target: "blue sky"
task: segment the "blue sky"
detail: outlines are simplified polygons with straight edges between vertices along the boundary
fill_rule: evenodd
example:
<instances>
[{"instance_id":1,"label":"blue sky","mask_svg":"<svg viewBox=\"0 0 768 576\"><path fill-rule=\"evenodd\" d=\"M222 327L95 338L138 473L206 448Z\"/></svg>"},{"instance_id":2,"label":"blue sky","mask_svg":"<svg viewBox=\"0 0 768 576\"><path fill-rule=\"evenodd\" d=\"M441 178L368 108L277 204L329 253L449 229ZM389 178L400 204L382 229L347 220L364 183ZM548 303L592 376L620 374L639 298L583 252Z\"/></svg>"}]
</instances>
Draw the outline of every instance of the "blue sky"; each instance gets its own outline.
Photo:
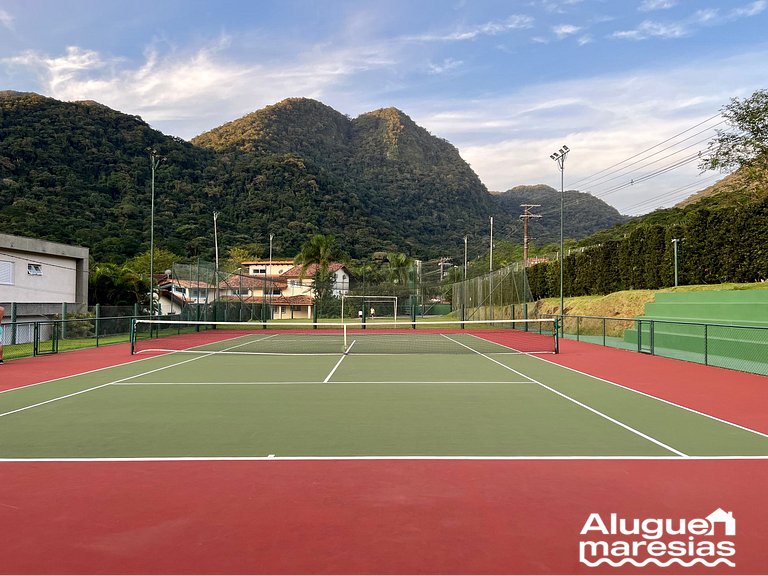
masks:
<instances>
[{"instance_id":1,"label":"blue sky","mask_svg":"<svg viewBox=\"0 0 768 576\"><path fill-rule=\"evenodd\" d=\"M228 0L206 1L0 0L0 90L34 91L63 101L92 99L123 112L137 115L162 132L186 139L288 97L312 97L352 117L378 108L396 106L433 134L452 142L490 190L501 191L517 185L542 183L560 188L560 171L549 155L566 143L571 149L565 167L565 187L590 192L629 214L643 213L675 202L713 183L720 175L699 172L695 155L722 125L717 112L734 97L742 98L768 86L768 0L376 0Z\"/></svg>"}]
</instances>

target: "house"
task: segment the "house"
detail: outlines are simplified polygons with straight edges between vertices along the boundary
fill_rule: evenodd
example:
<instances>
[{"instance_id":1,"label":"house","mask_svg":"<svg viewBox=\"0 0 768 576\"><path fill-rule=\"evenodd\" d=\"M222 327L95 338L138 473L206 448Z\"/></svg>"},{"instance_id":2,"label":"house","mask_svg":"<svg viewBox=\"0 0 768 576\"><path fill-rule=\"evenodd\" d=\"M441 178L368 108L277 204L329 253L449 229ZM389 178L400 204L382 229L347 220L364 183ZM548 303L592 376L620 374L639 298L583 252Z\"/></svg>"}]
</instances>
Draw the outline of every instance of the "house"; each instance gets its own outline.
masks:
<instances>
[{"instance_id":1,"label":"house","mask_svg":"<svg viewBox=\"0 0 768 576\"><path fill-rule=\"evenodd\" d=\"M706 519L712 525L709 534L715 534L715 524L718 523L723 524L723 534L726 536L735 536L736 532L736 522L732 512L727 512L720 508L719 508L707 516Z\"/></svg>"},{"instance_id":2,"label":"house","mask_svg":"<svg viewBox=\"0 0 768 576\"><path fill-rule=\"evenodd\" d=\"M282 276L288 280L290 286L296 287L297 291L301 287L307 288L311 291L314 277L317 271L318 266L313 264L303 271L301 266L295 266L283 273ZM332 284L331 286L332 294L337 297L349 293L351 276L349 270L341 263L334 262L329 265L329 271L332 276Z\"/></svg>"},{"instance_id":3,"label":"house","mask_svg":"<svg viewBox=\"0 0 768 576\"><path fill-rule=\"evenodd\" d=\"M80 312L86 310L88 305L89 248L82 247L0 233L0 302L6 309L6 321L41 321L63 312Z\"/></svg>"},{"instance_id":4,"label":"house","mask_svg":"<svg viewBox=\"0 0 768 576\"><path fill-rule=\"evenodd\" d=\"M272 276L264 274L260 276L233 274L219 283L220 296L223 301L232 301L237 300L247 304L260 303L265 303L272 309L271 317L277 319L307 319L312 318L314 300L311 294L311 287L302 287L299 291L281 276Z\"/></svg>"},{"instance_id":5,"label":"house","mask_svg":"<svg viewBox=\"0 0 768 576\"><path fill-rule=\"evenodd\" d=\"M221 300L238 300L244 303L265 303L271 308L271 317L277 319L308 319L313 317L314 298L313 289L313 278L317 268L311 265L303 274L301 266L295 266L292 260L275 260L269 261L259 260L241 263L243 267L249 271L248 275L233 274L221 281L218 286ZM350 273L342 263L331 263L329 270L333 276L332 290L335 297L349 292Z\"/></svg>"},{"instance_id":6,"label":"house","mask_svg":"<svg viewBox=\"0 0 768 576\"><path fill-rule=\"evenodd\" d=\"M293 260L282 259L278 260L258 260L245 262L241 262L242 266L246 267L249 275L281 276L286 271L294 267L294 263Z\"/></svg>"},{"instance_id":7,"label":"house","mask_svg":"<svg viewBox=\"0 0 768 576\"><path fill-rule=\"evenodd\" d=\"M170 275L161 275L156 279L159 306L158 313L163 315L180 313L186 305L212 302L215 298L216 287L208 283L175 278Z\"/></svg>"}]
</instances>

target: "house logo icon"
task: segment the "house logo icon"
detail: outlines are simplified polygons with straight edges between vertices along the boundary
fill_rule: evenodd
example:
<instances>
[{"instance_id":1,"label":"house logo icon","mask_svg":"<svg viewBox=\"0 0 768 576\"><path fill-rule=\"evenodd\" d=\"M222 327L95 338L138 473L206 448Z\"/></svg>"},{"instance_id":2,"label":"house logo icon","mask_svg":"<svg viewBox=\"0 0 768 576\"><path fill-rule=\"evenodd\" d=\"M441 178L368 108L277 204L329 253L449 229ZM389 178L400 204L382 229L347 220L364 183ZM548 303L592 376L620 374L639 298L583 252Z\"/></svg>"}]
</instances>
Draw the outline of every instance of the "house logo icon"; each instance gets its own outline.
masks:
<instances>
[{"instance_id":1,"label":"house logo icon","mask_svg":"<svg viewBox=\"0 0 768 576\"><path fill-rule=\"evenodd\" d=\"M722 534L725 536L735 536L736 532L736 522L732 512L727 512L720 508L719 508L704 518L710 523L711 527L707 535L714 535L716 532L716 524L722 524Z\"/></svg>"},{"instance_id":2,"label":"house logo icon","mask_svg":"<svg viewBox=\"0 0 768 576\"><path fill-rule=\"evenodd\" d=\"M591 568L604 564L616 568L629 565L640 569L652 564L664 569L674 564L687 568L698 566L713 568L722 564L735 569L736 543L734 537L736 533L736 521L733 512L718 508L706 516L670 518L660 517L625 517L615 512L609 514L593 513L589 515L580 531L579 552L579 562Z\"/></svg>"}]
</instances>

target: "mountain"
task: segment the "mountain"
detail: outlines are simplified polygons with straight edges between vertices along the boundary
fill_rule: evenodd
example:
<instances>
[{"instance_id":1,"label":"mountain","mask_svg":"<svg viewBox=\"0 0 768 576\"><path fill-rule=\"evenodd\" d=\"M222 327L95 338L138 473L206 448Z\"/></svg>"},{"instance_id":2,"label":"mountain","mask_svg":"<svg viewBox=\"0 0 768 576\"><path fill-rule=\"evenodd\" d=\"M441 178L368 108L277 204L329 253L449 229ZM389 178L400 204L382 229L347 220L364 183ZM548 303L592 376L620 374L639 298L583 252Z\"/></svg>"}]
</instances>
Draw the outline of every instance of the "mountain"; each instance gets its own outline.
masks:
<instances>
[{"instance_id":1,"label":"mountain","mask_svg":"<svg viewBox=\"0 0 768 576\"><path fill-rule=\"evenodd\" d=\"M516 220L523 214L522 204L535 205L530 213L542 217L529 219L529 235L535 244L542 245L559 241L561 193L553 188L545 185L518 186L494 196L497 204L504 214ZM565 190L562 195L563 215L563 233L565 238L580 239L599 231L628 221L629 217L621 215L617 210L603 201L589 194L572 190ZM522 237L522 222L517 227L519 237Z\"/></svg>"},{"instance_id":2,"label":"mountain","mask_svg":"<svg viewBox=\"0 0 768 576\"><path fill-rule=\"evenodd\" d=\"M391 108L364 114L353 120L314 100L295 97L260 110L194 138L192 144L216 152L240 179L249 199L241 205L242 214L256 230L286 229L305 234L320 232L335 234L353 255L364 256L376 251L398 250L425 257L432 257L461 245L463 236L480 234L494 205L487 190L451 144L432 136L401 111Z\"/></svg>"},{"instance_id":3,"label":"mountain","mask_svg":"<svg viewBox=\"0 0 768 576\"><path fill-rule=\"evenodd\" d=\"M153 129L139 117L121 113L95 102L63 102L31 93L0 91L0 228L2 232L88 246L95 260L121 262L149 248L152 180L148 149L155 149L163 158L155 173L155 245L189 258L213 259L213 211L218 212L218 238L222 254L230 247L245 246L265 253L272 234L276 254L293 255L313 233L335 234L341 247L354 258L365 258L378 251L401 251L418 258L461 255L465 235L469 237L470 248L486 246L489 216L495 216L496 233L520 243L519 203L541 203L549 211L560 194L543 186L518 188L492 196L451 143L430 134L400 110L386 107L352 119L313 99L292 98L257 111L205 133L188 142ZM589 196L568 191L569 205L591 207L573 221L566 220L566 235L579 237L608 224ZM537 243L559 235L559 217L536 224Z\"/></svg>"}]
</instances>

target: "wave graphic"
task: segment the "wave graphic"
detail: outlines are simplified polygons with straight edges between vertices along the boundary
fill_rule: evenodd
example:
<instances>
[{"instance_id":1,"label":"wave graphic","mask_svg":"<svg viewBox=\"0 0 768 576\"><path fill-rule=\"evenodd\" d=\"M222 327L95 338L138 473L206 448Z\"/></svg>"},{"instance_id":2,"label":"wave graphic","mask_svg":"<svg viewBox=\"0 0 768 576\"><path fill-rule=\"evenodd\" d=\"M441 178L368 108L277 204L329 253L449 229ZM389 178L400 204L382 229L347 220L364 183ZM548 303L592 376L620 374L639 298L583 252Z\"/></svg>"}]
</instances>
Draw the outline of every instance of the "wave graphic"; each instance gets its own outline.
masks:
<instances>
[{"instance_id":1,"label":"wave graphic","mask_svg":"<svg viewBox=\"0 0 768 576\"><path fill-rule=\"evenodd\" d=\"M701 564L707 567L711 568L723 563L731 567L736 567L735 563L724 558L719 558L713 562L709 562L701 558L697 558L689 562L685 562L677 558L671 559L665 562L662 562L654 558L649 558L642 562L638 562L631 558L625 558L619 562L615 562L607 558L602 558L594 562L590 562L582 557L579 561L590 567L596 567L602 564L608 564L613 567L620 567L626 564L631 564L636 567L643 567L649 564L655 564L660 567L667 567L675 563L685 567L690 567L696 564Z\"/></svg>"}]
</instances>

